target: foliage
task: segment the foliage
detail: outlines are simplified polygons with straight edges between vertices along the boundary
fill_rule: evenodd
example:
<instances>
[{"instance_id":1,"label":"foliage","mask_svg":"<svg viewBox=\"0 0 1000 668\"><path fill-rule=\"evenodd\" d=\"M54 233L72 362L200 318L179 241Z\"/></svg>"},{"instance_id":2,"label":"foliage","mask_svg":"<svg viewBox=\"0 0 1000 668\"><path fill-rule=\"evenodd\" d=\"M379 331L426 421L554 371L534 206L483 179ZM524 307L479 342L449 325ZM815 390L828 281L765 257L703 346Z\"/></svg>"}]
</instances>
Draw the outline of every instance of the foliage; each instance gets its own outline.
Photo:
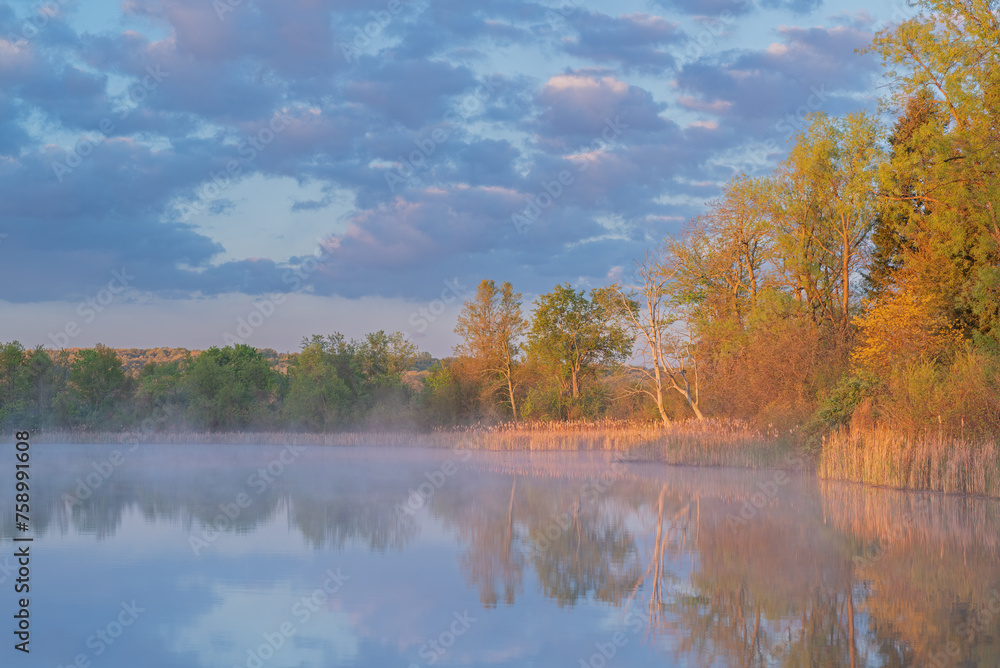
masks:
<instances>
[{"instance_id":1,"label":"foliage","mask_svg":"<svg viewBox=\"0 0 1000 668\"><path fill-rule=\"evenodd\" d=\"M924 10L912 19L879 32L871 48L881 55L895 84L894 94L908 101L891 165L887 168L885 196L908 212L899 232L910 243L901 260L915 274L917 286L947 307L949 318L973 339L1000 341L1000 227L996 206L1000 193L1000 156L995 149L1000 137L1000 27L993 3L947 0L923 0L917 3Z\"/></svg>"},{"instance_id":2,"label":"foliage","mask_svg":"<svg viewBox=\"0 0 1000 668\"><path fill-rule=\"evenodd\" d=\"M852 353L852 360L857 366L870 372L884 376L894 367L913 361L945 361L961 341L961 334L937 307L934 297L909 288L905 280L900 278L895 285L883 292L881 298L869 304L867 311L856 318L855 323L858 329L858 343Z\"/></svg>"},{"instance_id":3,"label":"foliage","mask_svg":"<svg viewBox=\"0 0 1000 668\"><path fill-rule=\"evenodd\" d=\"M114 350L99 344L93 349L83 350L74 360L70 367L69 378L74 396L78 403L83 423L91 427L113 425L120 413L127 409L123 406L125 398L129 396L134 380L125 374L120 358Z\"/></svg>"},{"instance_id":4,"label":"foliage","mask_svg":"<svg viewBox=\"0 0 1000 668\"><path fill-rule=\"evenodd\" d=\"M456 349L456 353L470 357L476 362L484 379L495 386L494 392L506 393L504 401L509 407L514 421L518 419L517 402L515 394L515 375L521 351L520 341L526 331L526 324L521 311L521 293L515 293L510 282L504 282L498 290L493 280L483 280L474 296L464 303L455 328L455 333L462 337L463 341Z\"/></svg>"},{"instance_id":5,"label":"foliage","mask_svg":"<svg viewBox=\"0 0 1000 668\"><path fill-rule=\"evenodd\" d=\"M816 322L825 321L847 333L855 295L852 282L864 259L864 250L877 220L877 175L882 159L879 127L874 117L855 112L837 120L822 114L812 116L809 126L796 137L788 157L775 173L772 204L777 247L781 250L783 284L807 307L810 317Z\"/></svg>"},{"instance_id":6,"label":"foliage","mask_svg":"<svg viewBox=\"0 0 1000 668\"><path fill-rule=\"evenodd\" d=\"M222 348L212 347L200 354L192 363L187 376L190 394L190 414L194 425L203 428L223 430L235 429L247 425L260 425L266 419L276 381L275 374L259 351L244 344Z\"/></svg>"},{"instance_id":7,"label":"foliage","mask_svg":"<svg viewBox=\"0 0 1000 668\"><path fill-rule=\"evenodd\" d=\"M818 432L826 431L844 426L850 423L860 405L866 401L872 401L878 391L885 389L884 381L880 381L878 377L870 374L858 374L845 377L823 400L809 427L809 432L814 434Z\"/></svg>"},{"instance_id":8,"label":"foliage","mask_svg":"<svg viewBox=\"0 0 1000 668\"><path fill-rule=\"evenodd\" d=\"M337 338L315 336L303 342L301 352L297 355L289 371L290 380L288 393L285 399L285 405L290 425L312 431L329 430L343 425L345 421L344 408L349 405L350 391L348 384L337 374Z\"/></svg>"},{"instance_id":9,"label":"foliage","mask_svg":"<svg viewBox=\"0 0 1000 668\"><path fill-rule=\"evenodd\" d=\"M628 358L632 349L632 341L621 325L609 316L613 308L613 291L606 289L592 289L589 299L584 290L575 290L567 284L556 286L552 291L537 298L528 336L529 355L552 369L552 375L558 379L566 393L575 398L580 396L583 381L594 376L600 367L613 365Z\"/></svg>"}]
</instances>

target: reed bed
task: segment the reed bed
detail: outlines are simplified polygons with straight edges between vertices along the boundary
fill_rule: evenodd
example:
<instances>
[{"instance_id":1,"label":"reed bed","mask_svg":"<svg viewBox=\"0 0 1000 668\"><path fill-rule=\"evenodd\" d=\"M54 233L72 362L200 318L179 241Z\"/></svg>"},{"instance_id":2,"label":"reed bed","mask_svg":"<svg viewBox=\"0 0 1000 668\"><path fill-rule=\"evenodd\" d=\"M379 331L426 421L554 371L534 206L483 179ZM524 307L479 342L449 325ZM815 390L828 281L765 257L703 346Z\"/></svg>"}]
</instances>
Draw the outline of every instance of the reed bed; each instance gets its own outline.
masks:
<instances>
[{"instance_id":1,"label":"reed bed","mask_svg":"<svg viewBox=\"0 0 1000 668\"><path fill-rule=\"evenodd\" d=\"M762 468L787 465L791 448L776 430L760 430L738 420L712 420L677 422L665 427L658 423L640 424L626 421L604 420L595 422L572 422L554 423L532 422L465 429L470 448L493 450L599 450L620 453L622 461L652 461L676 464Z\"/></svg>"},{"instance_id":2,"label":"reed bed","mask_svg":"<svg viewBox=\"0 0 1000 668\"><path fill-rule=\"evenodd\" d=\"M908 434L884 428L842 429L830 435L824 442L820 459L819 474L824 479L845 480L895 488L1000 497L1000 441L996 436L965 438L937 432Z\"/></svg>"},{"instance_id":3,"label":"reed bed","mask_svg":"<svg viewBox=\"0 0 1000 668\"><path fill-rule=\"evenodd\" d=\"M522 422L436 430L431 432L375 431L327 433L263 432L166 432L138 436L134 433L67 431L38 433L34 439L39 442L58 443L99 443L122 444L139 441L162 444L292 444L352 447L372 446L445 448L493 451L598 451L620 453L622 461L654 461L675 464L761 468L789 465L793 449L787 435L772 429L760 430L738 420L712 420L677 422L666 427L658 423L641 423L613 420L596 421L544 422Z\"/></svg>"}]
</instances>

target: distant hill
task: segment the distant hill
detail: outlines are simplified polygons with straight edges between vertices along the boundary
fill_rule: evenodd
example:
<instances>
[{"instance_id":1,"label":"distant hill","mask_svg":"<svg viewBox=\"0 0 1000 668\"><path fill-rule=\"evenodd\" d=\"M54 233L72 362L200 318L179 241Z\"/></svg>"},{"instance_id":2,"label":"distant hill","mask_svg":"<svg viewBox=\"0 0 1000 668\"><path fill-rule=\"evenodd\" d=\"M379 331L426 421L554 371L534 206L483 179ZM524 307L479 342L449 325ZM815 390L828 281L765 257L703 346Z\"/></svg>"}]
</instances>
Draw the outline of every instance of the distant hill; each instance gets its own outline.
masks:
<instances>
[{"instance_id":1,"label":"distant hill","mask_svg":"<svg viewBox=\"0 0 1000 668\"><path fill-rule=\"evenodd\" d=\"M136 376L146 364L151 363L162 364L172 362L183 362L186 358L194 359L200 354L201 350L191 350L184 348L172 348L163 347L146 349L134 348L114 349L122 361L123 367L129 375ZM268 361L272 368L282 373L287 373L289 364L298 353L280 353L270 348L258 349ZM82 348L67 348L63 350L68 353L70 363ZM54 357L58 354L59 350L48 350L47 352Z\"/></svg>"},{"instance_id":2,"label":"distant hill","mask_svg":"<svg viewBox=\"0 0 1000 668\"><path fill-rule=\"evenodd\" d=\"M163 347L150 349L132 348L114 349L122 361L123 367L128 375L137 376L144 366L149 363L162 364L172 362L183 362L186 358L195 359L202 351L183 348L174 348ZM419 385L419 381L428 375L428 370L440 360L423 351L416 357L405 382L415 386ZM265 358L271 367L281 373L287 373L290 365L299 353L280 353L271 348L257 349ZM82 348L67 348L62 351L68 354L67 362L71 363ZM46 351L55 359L61 350L49 349Z\"/></svg>"}]
</instances>

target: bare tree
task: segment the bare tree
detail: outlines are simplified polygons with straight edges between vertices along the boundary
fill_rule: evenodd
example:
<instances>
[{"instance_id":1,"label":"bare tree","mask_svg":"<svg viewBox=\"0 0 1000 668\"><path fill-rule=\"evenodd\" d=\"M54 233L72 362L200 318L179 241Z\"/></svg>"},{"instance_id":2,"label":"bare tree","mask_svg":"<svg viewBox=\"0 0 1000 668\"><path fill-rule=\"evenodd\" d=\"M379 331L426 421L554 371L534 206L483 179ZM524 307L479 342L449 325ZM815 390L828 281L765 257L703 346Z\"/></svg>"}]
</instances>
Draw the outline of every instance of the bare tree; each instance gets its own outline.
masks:
<instances>
[{"instance_id":1,"label":"bare tree","mask_svg":"<svg viewBox=\"0 0 1000 668\"><path fill-rule=\"evenodd\" d=\"M636 261L636 286L615 286L615 298L618 316L637 342L637 363L627 365L644 377L638 389L654 401L664 425L671 424L664 405L665 395L672 390L681 393L698 420L705 418L699 406L699 394L697 364L688 344L678 330L678 325L681 321L670 291L674 270L661 262L653 262L648 256L642 261ZM688 376L689 366L694 372L694 389Z\"/></svg>"}]
</instances>

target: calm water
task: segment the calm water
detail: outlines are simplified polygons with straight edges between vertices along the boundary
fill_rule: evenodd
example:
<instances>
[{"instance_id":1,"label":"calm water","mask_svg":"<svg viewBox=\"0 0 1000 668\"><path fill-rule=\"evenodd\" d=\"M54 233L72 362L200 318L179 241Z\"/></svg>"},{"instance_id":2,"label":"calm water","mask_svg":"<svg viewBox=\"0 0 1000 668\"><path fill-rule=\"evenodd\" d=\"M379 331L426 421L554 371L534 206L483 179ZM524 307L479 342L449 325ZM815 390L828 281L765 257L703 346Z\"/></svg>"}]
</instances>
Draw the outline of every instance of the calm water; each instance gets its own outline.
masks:
<instances>
[{"instance_id":1,"label":"calm water","mask_svg":"<svg viewBox=\"0 0 1000 668\"><path fill-rule=\"evenodd\" d=\"M12 650L14 595L9 570L13 548L12 448L5 448L0 499L0 605L5 620L0 665L142 667L506 666L1000 666L1000 504L993 501L904 493L819 482L808 476L613 463L605 455L552 453L495 455L447 451L209 446L34 446L33 450L31 652L27 658Z\"/></svg>"}]
</instances>

